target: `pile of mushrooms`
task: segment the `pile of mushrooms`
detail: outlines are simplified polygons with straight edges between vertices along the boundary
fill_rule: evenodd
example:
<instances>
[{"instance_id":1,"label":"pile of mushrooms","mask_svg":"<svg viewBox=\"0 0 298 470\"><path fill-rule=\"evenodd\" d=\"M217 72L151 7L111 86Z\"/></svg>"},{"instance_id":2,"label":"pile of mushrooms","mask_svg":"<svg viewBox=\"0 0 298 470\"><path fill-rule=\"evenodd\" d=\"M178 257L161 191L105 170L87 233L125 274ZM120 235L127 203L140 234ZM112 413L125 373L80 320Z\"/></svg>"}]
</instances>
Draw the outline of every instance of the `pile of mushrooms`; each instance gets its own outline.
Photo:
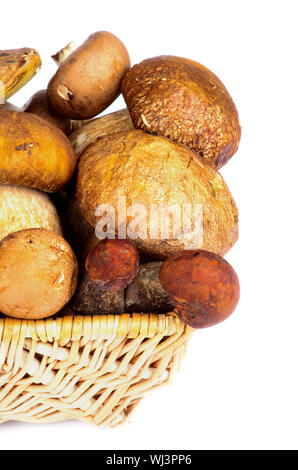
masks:
<instances>
[{"instance_id":1,"label":"pile of mushrooms","mask_svg":"<svg viewBox=\"0 0 298 470\"><path fill-rule=\"evenodd\" d=\"M222 82L207 68L192 60L170 56L161 56L145 60L131 68L129 55L125 46L116 36L108 32L95 32L80 46L72 42L52 57L57 65L57 71L43 90L37 91L21 109L6 101L38 72L41 62L38 51L28 48L0 51L0 314L23 319L39 319L57 315L89 315L175 311L185 323L194 328L204 328L225 320L235 309L239 299L239 282L233 267L223 258L238 239L238 211L233 198L219 170L237 152L241 131L236 106ZM145 225L137 237L118 223L126 209L119 205L119 196L131 206L142 204L148 214L155 207L179 207L197 204L203 208L201 221L203 232L200 248L191 249L193 219L184 233L175 232L173 223L167 237L162 236L161 220ZM116 218L115 237L98 238L98 207L103 204L113 206ZM109 114L101 115L122 92L127 108Z\"/></svg>"}]
</instances>

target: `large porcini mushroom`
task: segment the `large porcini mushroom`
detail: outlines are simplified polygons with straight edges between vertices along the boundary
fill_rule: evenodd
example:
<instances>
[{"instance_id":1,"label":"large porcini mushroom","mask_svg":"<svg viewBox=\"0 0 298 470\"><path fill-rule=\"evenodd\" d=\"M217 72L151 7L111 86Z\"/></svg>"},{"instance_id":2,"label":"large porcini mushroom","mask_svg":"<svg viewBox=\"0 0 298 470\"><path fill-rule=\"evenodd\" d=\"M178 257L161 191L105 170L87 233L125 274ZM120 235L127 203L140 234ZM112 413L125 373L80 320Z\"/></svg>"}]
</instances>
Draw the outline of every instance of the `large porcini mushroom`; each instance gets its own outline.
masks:
<instances>
[{"instance_id":1,"label":"large porcini mushroom","mask_svg":"<svg viewBox=\"0 0 298 470\"><path fill-rule=\"evenodd\" d=\"M122 92L131 115L134 127L139 128L151 133L165 136L176 142L184 144L196 152L200 156L215 167L219 168L225 164L237 150L241 133L237 109L231 97L222 82L208 69L195 61L173 56L161 56L148 59L134 66L125 76L122 82Z\"/></svg>"},{"instance_id":2,"label":"large porcini mushroom","mask_svg":"<svg viewBox=\"0 0 298 470\"><path fill-rule=\"evenodd\" d=\"M181 253L176 256L165 261L162 266L160 272L160 280L163 287L173 300L179 314L183 321L194 328L205 328L216 324L224 320L233 312L237 305L239 298L240 289L237 275L231 265L221 257L213 253L201 250L189 250Z\"/></svg>"},{"instance_id":3,"label":"large porcini mushroom","mask_svg":"<svg viewBox=\"0 0 298 470\"><path fill-rule=\"evenodd\" d=\"M57 127L41 118L30 113L16 112L0 109L0 183L13 184L35 188L48 192L53 192L57 191L68 183L71 179L74 173L76 166L76 158L70 142L67 138Z\"/></svg>"},{"instance_id":4,"label":"large porcini mushroom","mask_svg":"<svg viewBox=\"0 0 298 470\"><path fill-rule=\"evenodd\" d=\"M130 59L127 50L121 41L115 36L109 32L101 31L93 34L80 46L64 59L48 85L48 95L51 103L56 112L65 117L78 120L90 118L97 115L109 106L117 97L120 93L121 80L130 67Z\"/></svg>"},{"instance_id":5,"label":"large porcini mushroom","mask_svg":"<svg viewBox=\"0 0 298 470\"><path fill-rule=\"evenodd\" d=\"M37 73L41 66L41 60L37 51L29 48L21 48L23 49L5 50L0 50L0 104L2 104L21 88Z\"/></svg>"},{"instance_id":6,"label":"large porcini mushroom","mask_svg":"<svg viewBox=\"0 0 298 470\"><path fill-rule=\"evenodd\" d=\"M28 228L42 228L50 230L62 235L62 230L59 217L56 209L54 205L51 201L48 195L43 192L34 189L5 184L0 184L0 240L4 238L11 233Z\"/></svg>"},{"instance_id":7,"label":"large porcini mushroom","mask_svg":"<svg viewBox=\"0 0 298 470\"><path fill-rule=\"evenodd\" d=\"M46 318L56 313L65 306L74 293L77 286L78 268L76 258L69 244L59 235L51 231L39 228L22 230L9 235L0 242L0 311L7 315L15 318L30 319Z\"/></svg>"},{"instance_id":8,"label":"large porcini mushroom","mask_svg":"<svg viewBox=\"0 0 298 470\"><path fill-rule=\"evenodd\" d=\"M96 227L101 222L100 215L96 210L104 204L112 206L115 216L115 238L130 238L140 251L144 252L156 259L165 259L186 248L201 248L223 255L233 246L238 236L238 212L232 196L220 173L202 160L195 158L193 152L184 146L175 143L166 138L148 134L140 130L132 130L103 137L85 149L79 161L77 183L77 197L80 210L83 216L91 226ZM163 217L163 207L167 210L172 207L178 208L180 212L180 227L176 228L169 218ZM134 221L133 212L137 215L139 205L143 208L141 228L134 231L132 225ZM169 221L169 230L163 230L165 219ZM152 216L152 205L156 210L156 217ZM127 209L123 209L123 202Z\"/></svg>"},{"instance_id":9,"label":"large porcini mushroom","mask_svg":"<svg viewBox=\"0 0 298 470\"><path fill-rule=\"evenodd\" d=\"M49 102L47 94L47 90L40 90L33 95L25 104L23 107L23 111L29 113L34 114L50 122L56 126L64 133L67 135L71 132L72 128L72 121L57 114L53 109Z\"/></svg>"}]
</instances>

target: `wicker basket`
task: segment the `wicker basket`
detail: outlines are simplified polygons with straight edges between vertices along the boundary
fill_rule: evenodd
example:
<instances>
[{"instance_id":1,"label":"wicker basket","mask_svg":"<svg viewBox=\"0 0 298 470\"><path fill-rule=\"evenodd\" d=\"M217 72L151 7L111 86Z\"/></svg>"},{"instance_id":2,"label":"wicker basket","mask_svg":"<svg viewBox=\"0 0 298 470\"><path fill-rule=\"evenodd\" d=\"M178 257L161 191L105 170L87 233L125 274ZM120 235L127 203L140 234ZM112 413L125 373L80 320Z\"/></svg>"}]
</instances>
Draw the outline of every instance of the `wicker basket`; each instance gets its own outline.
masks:
<instances>
[{"instance_id":1,"label":"wicker basket","mask_svg":"<svg viewBox=\"0 0 298 470\"><path fill-rule=\"evenodd\" d=\"M45 423L74 419L98 425L113 426L125 420L144 395L161 385L170 381L178 369L188 341L194 330L182 323L174 312L167 314L135 314L65 317L36 321L23 321L0 317L0 422L12 420Z\"/></svg>"}]
</instances>

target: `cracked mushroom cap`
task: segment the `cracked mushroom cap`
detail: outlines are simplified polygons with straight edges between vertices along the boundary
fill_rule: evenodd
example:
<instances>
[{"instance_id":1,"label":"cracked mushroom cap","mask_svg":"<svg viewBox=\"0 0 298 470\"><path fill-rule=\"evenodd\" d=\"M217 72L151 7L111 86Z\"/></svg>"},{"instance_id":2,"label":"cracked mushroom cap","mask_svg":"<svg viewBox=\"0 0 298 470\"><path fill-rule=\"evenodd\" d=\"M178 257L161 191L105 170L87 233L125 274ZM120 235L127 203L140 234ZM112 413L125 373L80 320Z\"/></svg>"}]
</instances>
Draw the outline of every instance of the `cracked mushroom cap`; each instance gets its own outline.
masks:
<instances>
[{"instance_id":1,"label":"cracked mushroom cap","mask_svg":"<svg viewBox=\"0 0 298 470\"><path fill-rule=\"evenodd\" d=\"M30 187L42 190L48 192L53 192L57 191L67 184L73 176L76 166L76 157L72 147L68 139L57 127L45 120L39 117L29 113L17 112L0 109L0 183L11 184Z\"/></svg>"},{"instance_id":2,"label":"cracked mushroom cap","mask_svg":"<svg viewBox=\"0 0 298 470\"><path fill-rule=\"evenodd\" d=\"M93 34L79 47L72 52L61 64L58 70L49 83L48 88L48 96L52 105L56 112L62 116L78 120L90 118L98 114L108 107L117 97L120 93L121 80L130 67L130 59L127 50L121 41L115 36L109 32L101 31Z\"/></svg>"},{"instance_id":3,"label":"cracked mushroom cap","mask_svg":"<svg viewBox=\"0 0 298 470\"><path fill-rule=\"evenodd\" d=\"M186 247L201 248L223 255L231 248L238 238L238 212L232 196L220 173L202 160L195 157L193 152L184 146L175 143L164 137L153 136L140 130L132 130L103 137L86 149L80 158L77 181L77 197L80 210L83 216L91 226L95 227L103 220L96 216L96 209L103 204L108 204L115 209L115 226L122 225L123 211L118 212L120 196L126 201L126 207L137 208L136 204L140 204L146 209L142 214L147 216L142 226L142 231L136 228L137 239L132 239L140 251L158 259L164 259L174 255ZM169 224L169 237L161 236L164 219L160 209L174 207L181 208L181 226L183 226L182 214L191 222L185 225L183 233L172 224ZM152 204L158 207L157 217L150 217ZM128 238L131 238L128 228L134 218L127 216L126 224ZM191 209L189 218L187 213L186 205ZM203 222L203 233L201 228Z\"/></svg>"},{"instance_id":4,"label":"cracked mushroom cap","mask_svg":"<svg viewBox=\"0 0 298 470\"><path fill-rule=\"evenodd\" d=\"M56 313L65 306L74 293L77 286L78 270L77 260L69 244L59 235L51 231L36 228L18 231L8 236L0 242L0 311L8 316L25 319L39 319L48 317Z\"/></svg>"},{"instance_id":5,"label":"cracked mushroom cap","mask_svg":"<svg viewBox=\"0 0 298 470\"><path fill-rule=\"evenodd\" d=\"M241 133L237 109L231 97L222 82L208 69L195 61L173 56L161 56L145 60L133 67L125 76L122 82L121 88L135 128L139 128L151 133L165 136L176 142L184 144L196 152L201 157L218 169L222 167L232 156L237 150Z\"/></svg>"}]
</instances>

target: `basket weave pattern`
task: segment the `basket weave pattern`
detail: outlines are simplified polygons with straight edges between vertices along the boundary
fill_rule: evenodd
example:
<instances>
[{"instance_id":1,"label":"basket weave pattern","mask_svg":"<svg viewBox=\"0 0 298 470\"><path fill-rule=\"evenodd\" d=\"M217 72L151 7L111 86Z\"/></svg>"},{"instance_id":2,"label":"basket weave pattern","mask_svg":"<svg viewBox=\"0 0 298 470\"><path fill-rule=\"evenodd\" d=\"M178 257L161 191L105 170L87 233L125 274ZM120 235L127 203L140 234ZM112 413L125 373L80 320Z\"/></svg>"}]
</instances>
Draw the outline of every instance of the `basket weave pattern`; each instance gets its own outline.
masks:
<instances>
[{"instance_id":1,"label":"basket weave pattern","mask_svg":"<svg viewBox=\"0 0 298 470\"><path fill-rule=\"evenodd\" d=\"M135 314L65 317L36 321L25 321L0 318L0 423L11 420L46 423L74 419L98 425L113 426L124 421L144 395L161 385L169 382L178 369L188 341L194 330L187 326L173 313L167 314Z\"/></svg>"}]
</instances>

